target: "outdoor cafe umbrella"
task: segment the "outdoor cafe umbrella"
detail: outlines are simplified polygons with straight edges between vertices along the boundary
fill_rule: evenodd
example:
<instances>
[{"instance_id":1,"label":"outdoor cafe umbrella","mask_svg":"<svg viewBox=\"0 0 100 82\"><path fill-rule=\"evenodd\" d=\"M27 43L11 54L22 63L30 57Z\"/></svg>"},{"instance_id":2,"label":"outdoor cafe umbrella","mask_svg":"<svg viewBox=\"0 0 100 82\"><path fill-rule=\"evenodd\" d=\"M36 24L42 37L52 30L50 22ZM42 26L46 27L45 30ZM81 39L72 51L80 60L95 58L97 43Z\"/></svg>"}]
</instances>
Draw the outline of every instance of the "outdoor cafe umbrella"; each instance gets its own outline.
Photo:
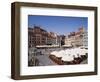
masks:
<instances>
[{"instance_id":1,"label":"outdoor cafe umbrella","mask_svg":"<svg viewBox=\"0 0 100 82\"><path fill-rule=\"evenodd\" d=\"M62 56L62 60L65 61L73 61L74 59L74 57L73 56L69 54L70 55L66 55Z\"/></svg>"},{"instance_id":2,"label":"outdoor cafe umbrella","mask_svg":"<svg viewBox=\"0 0 100 82\"><path fill-rule=\"evenodd\" d=\"M87 51L86 49L79 49L79 55L81 55L79 56L86 55Z\"/></svg>"},{"instance_id":3,"label":"outdoor cafe umbrella","mask_svg":"<svg viewBox=\"0 0 100 82\"><path fill-rule=\"evenodd\" d=\"M62 50L58 51L57 55L55 56L60 57L61 57L65 55L65 50Z\"/></svg>"},{"instance_id":4,"label":"outdoor cafe umbrella","mask_svg":"<svg viewBox=\"0 0 100 82\"><path fill-rule=\"evenodd\" d=\"M58 51L57 53L57 51L53 51L49 54L57 56Z\"/></svg>"}]
</instances>

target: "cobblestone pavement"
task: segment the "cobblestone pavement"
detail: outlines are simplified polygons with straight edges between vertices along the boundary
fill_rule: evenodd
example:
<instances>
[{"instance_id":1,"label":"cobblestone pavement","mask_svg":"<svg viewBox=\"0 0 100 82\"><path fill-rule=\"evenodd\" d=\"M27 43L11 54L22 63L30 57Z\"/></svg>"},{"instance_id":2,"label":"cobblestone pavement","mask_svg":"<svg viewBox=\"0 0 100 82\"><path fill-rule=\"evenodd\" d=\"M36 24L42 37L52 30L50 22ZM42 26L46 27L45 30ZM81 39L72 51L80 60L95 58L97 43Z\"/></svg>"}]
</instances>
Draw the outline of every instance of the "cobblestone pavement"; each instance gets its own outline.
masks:
<instances>
[{"instance_id":1,"label":"cobblestone pavement","mask_svg":"<svg viewBox=\"0 0 100 82\"><path fill-rule=\"evenodd\" d=\"M83 61L79 64L87 64L88 62L87 58L86 60Z\"/></svg>"},{"instance_id":2,"label":"cobblestone pavement","mask_svg":"<svg viewBox=\"0 0 100 82\"><path fill-rule=\"evenodd\" d=\"M43 66L54 65L58 65L56 63L51 60L48 56L49 55L44 54L46 55L40 55L35 57L39 60L39 66Z\"/></svg>"},{"instance_id":3,"label":"cobblestone pavement","mask_svg":"<svg viewBox=\"0 0 100 82\"><path fill-rule=\"evenodd\" d=\"M47 50L43 49L39 49L37 50L42 52L42 54L39 54L34 57L37 58L39 61L39 66L43 66L54 65L58 65L56 63L49 58L50 52L54 50L61 50L61 48L57 48L59 49L45 49ZM87 63L87 59L83 61L82 60L81 64L86 64Z\"/></svg>"}]
</instances>

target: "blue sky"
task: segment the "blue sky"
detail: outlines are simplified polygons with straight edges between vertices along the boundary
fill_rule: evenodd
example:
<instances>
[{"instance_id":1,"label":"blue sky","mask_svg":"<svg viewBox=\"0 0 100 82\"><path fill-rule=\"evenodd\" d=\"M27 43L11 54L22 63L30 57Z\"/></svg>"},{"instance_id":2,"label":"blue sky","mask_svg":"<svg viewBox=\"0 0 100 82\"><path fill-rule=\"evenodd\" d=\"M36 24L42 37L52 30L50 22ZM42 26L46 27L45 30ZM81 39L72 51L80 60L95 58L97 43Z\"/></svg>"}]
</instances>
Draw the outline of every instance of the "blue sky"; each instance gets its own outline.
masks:
<instances>
[{"instance_id":1,"label":"blue sky","mask_svg":"<svg viewBox=\"0 0 100 82\"><path fill-rule=\"evenodd\" d=\"M82 26L87 30L88 26L88 18L86 17L71 17L67 16L69 17L59 16L45 16L33 15L29 15L28 18L28 27L34 28L32 27L35 25L41 26L41 27L49 32L54 32L61 35L64 34L65 35L69 33L70 32L77 31L79 27L83 27Z\"/></svg>"}]
</instances>

